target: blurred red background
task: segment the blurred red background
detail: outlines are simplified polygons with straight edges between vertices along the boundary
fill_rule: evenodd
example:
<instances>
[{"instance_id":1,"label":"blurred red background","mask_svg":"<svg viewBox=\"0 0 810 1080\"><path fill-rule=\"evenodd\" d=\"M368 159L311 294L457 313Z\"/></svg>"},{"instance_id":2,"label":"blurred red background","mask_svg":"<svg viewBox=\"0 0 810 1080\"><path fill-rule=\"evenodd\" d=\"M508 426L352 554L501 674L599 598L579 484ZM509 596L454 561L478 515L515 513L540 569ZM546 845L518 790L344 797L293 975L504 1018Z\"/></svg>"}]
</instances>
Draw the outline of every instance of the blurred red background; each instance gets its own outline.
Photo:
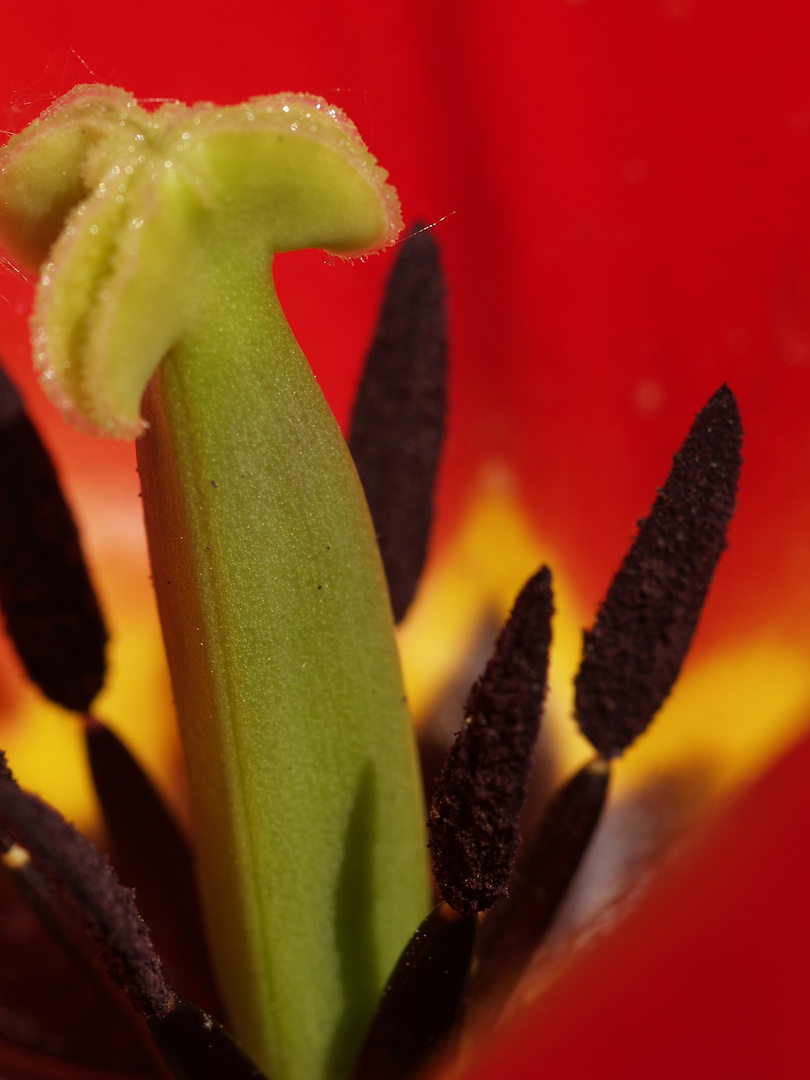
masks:
<instances>
[{"instance_id":1,"label":"blurred red background","mask_svg":"<svg viewBox=\"0 0 810 1080\"><path fill-rule=\"evenodd\" d=\"M45 1L7 13L0 69L0 128L16 132L75 82L113 82L146 99L238 101L253 95L294 89L321 94L348 111L400 190L406 220L433 223L449 277L455 371L450 440L440 494L439 545L451 535L486 465L506 463L542 537L564 557L585 611L593 610L692 415L724 380L738 396L747 434L740 507L702 631L701 645L744 638L752 626L803 649L810 643L810 82L810 8L796 0L754 5L721 0L633 0L497 4L489 0L261 3L236 0L207 14L189 2L110 5ZM807 1076L808 983L807 748L788 760L707 842L710 846L660 880L649 902L581 966L532 1020L471 1077L601 1076ZM301 253L278 260L277 278L292 324L341 422L345 419L387 265L386 256L351 267L326 265L321 254ZM25 312L31 288L9 271L0 277L0 351L27 388ZM99 449L80 436L59 437L65 467L98 478ZM130 447L104 449L110 484L132 471ZM55 421L32 392L33 410L51 430Z\"/></svg>"}]
</instances>

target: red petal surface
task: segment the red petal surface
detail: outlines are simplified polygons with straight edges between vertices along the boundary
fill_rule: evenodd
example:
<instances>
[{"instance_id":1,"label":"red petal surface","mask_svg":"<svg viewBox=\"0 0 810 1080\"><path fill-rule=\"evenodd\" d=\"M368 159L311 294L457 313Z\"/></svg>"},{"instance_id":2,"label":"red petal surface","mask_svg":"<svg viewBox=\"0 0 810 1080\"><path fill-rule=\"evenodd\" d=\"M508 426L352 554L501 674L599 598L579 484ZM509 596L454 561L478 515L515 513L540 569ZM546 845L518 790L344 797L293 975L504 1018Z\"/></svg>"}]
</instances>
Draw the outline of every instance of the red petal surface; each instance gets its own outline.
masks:
<instances>
[{"instance_id":1,"label":"red petal surface","mask_svg":"<svg viewBox=\"0 0 810 1080\"><path fill-rule=\"evenodd\" d=\"M466 1073L464 1080L532 1080L536 1077L577 1078L595 1074L603 1080L680 1080L684 1077L756 1079L769 1076L798 1080L810 1071L810 1041L806 1038L807 978L810 950L805 918L810 902L810 868L804 854L810 844L810 802L806 796L810 762L810 741L805 741L761 780L683 857L657 880L644 904L540 1000Z\"/></svg>"},{"instance_id":2,"label":"red petal surface","mask_svg":"<svg viewBox=\"0 0 810 1080\"><path fill-rule=\"evenodd\" d=\"M481 0L279 3L238 0L206 15L197 3L117 5L47 1L16 10L7 26L0 82L0 126L15 131L79 80L112 82L142 95L230 101L283 89L318 92L346 108L399 186L407 218L435 221L450 278L456 376L452 441L443 483L441 535L448 538L484 466L501 459L514 471L541 536L565 559L585 607L594 607L695 412L724 380L736 391L748 433L739 510L708 610L701 645L744 638L755 628L810 645L810 423L806 422L810 397L810 8L796 0L742 6L729 0L623 0L613 5L556 0L510 5ZM805 748L751 796L688 871L662 882L651 902L553 998L541 1036L519 1031L480 1076L601 1075L649 1076L806 1076L807 960L807 815L801 807L810 756ZM340 418L345 417L386 265L382 258L354 268L325 267L321 256L305 254L279 263L280 285L296 330ZM0 350L21 373L28 353L20 317L29 293L9 273L0 283ZM96 445L60 434L63 457L79 469L98 470ZM104 453L112 484L132 469L128 449Z\"/></svg>"},{"instance_id":3,"label":"red petal surface","mask_svg":"<svg viewBox=\"0 0 810 1080\"><path fill-rule=\"evenodd\" d=\"M804 421L810 382L810 223L806 194L810 175L810 80L806 79L810 11L794 0L744 10L727 0L665 0L608 6L557 0L505 9L491 1L427 2L268 5L248 0L219 15L202 15L192 3L104 9L82 1L66 7L50 1L17 12L0 79L4 127L15 130L76 81L113 81L141 95L229 101L286 87L322 93L346 108L399 185L407 216L437 221L452 287L457 378L454 439L444 485L445 532L479 465L499 456L518 469L524 494L544 535L571 560L585 602L594 605L694 412L724 380L737 392L748 429L747 467L732 551L720 580L709 627L721 632L728 615L805 625L810 596L791 587L808 558L810 427ZM369 329L384 259L360 269L323 269L321 256L303 256L279 270L294 323L339 415L344 416ZM0 346L19 357L23 346L8 325L12 305L3 305ZM316 285L295 291L314 272Z\"/></svg>"}]
</instances>

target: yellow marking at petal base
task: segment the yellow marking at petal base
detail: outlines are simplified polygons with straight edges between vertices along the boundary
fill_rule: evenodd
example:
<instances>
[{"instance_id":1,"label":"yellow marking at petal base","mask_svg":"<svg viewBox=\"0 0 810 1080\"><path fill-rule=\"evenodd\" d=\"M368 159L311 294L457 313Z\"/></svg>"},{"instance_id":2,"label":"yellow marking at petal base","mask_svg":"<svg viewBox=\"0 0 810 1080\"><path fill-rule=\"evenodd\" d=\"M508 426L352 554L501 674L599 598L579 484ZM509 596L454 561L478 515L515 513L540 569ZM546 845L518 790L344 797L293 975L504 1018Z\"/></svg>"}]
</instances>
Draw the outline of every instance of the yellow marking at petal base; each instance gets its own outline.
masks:
<instances>
[{"instance_id":1,"label":"yellow marking at petal base","mask_svg":"<svg viewBox=\"0 0 810 1080\"><path fill-rule=\"evenodd\" d=\"M139 546L122 566L120 556L116 562L108 555L99 559L98 585L106 602L104 610L109 612L111 642L108 651L110 678L94 710L127 744L171 804L176 805L178 798L178 767L182 762L170 681L155 600L145 550Z\"/></svg>"},{"instance_id":2,"label":"yellow marking at petal base","mask_svg":"<svg viewBox=\"0 0 810 1080\"><path fill-rule=\"evenodd\" d=\"M504 620L525 580L544 562L552 569L556 610L550 672L550 691L546 723L553 735L559 773L567 776L594 754L576 727L573 717L573 679L580 661L584 614L565 569L565 558L542 542L519 503L507 476L486 477L454 537L431 562L414 605L399 633L406 688L417 725L463 670L481 626L489 619ZM748 641L741 641L738 630L728 648L701 652L699 637L671 696L649 729L616 765L613 797L627 796L665 774L699 774L702 786L694 791L696 800L717 798L756 777L807 729L810 712L810 665L804 651L757 626Z\"/></svg>"},{"instance_id":3,"label":"yellow marking at petal base","mask_svg":"<svg viewBox=\"0 0 810 1080\"><path fill-rule=\"evenodd\" d=\"M92 827L99 814L91 786L79 721L60 708L44 700L33 690L28 690L16 721L5 734L5 748L10 768L15 778L22 787L45 799L53 805L68 819L84 830Z\"/></svg>"},{"instance_id":4,"label":"yellow marking at petal base","mask_svg":"<svg viewBox=\"0 0 810 1080\"><path fill-rule=\"evenodd\" d=\"M722 795L746 783L763 771L795 740L806 731L810 714L810 669L806 654L794 645L780 641L773 635L701 655L699 650L687 664L673 692L646 735L628 753L617 769L617 792L625 793L648 783L657 773L692 770L698 765L708 786L704 794L709 797Z\"/></svg>"},{"instance_id":5,"label":"yellow marking at petal base","mask_svg":"<svg viewBox=\"0 0 810 1080\"><path fill-rule=\"evenodd\" d=\"M430 564L414 606L399 634L407 692L417 724L462 669L480 626L490 618L504 619L524 581L545 561L553 570L556 607L548 727L553 728L560 772L568 774L592 756L572 721L573 678L579 661L584 620L558 553L543 545L507 483L483 484L483 492L471 505L455 537ZM810 667L805 654L791 644L765 636L702 655L699 642L671 696L650 729L617 765L613 795L630 795L660 774L700 769L705 797L719 796L751 780L805 731L810 715ZM176 788L177 743L168 680L151 588L141 553L101 550L93 561L106 612L125 612L122 623L111 626L110 681L95 710L124 738L170 797ZM27 689L18 719L3 732L9 764L20 783L47 798L80 827L92 830L99 816L89 779L80 724Z\"/></svg>"},{"instance_id":6,"label":"yellow marking at petal base","mask_svg":"<svg viewBox=\"0 0 810 1080\"><path fill-rule=\"evenodd\" d=\"M417 725L464 666L481 627L494 618L502 624L525 581L545 563L552 569L555 609L550 677L550 694L547 712L549 727L553 727L559 767L565 773L584 763L593 753L570 721L573 694L572 679L580 658L583 619L560 556L539 539L516 497L507 474L491 474L483 479L482 492L471 504L453 540L430 562L415 604L399 632L399 641L409 702Z\"/></svg>"}]
</instances>

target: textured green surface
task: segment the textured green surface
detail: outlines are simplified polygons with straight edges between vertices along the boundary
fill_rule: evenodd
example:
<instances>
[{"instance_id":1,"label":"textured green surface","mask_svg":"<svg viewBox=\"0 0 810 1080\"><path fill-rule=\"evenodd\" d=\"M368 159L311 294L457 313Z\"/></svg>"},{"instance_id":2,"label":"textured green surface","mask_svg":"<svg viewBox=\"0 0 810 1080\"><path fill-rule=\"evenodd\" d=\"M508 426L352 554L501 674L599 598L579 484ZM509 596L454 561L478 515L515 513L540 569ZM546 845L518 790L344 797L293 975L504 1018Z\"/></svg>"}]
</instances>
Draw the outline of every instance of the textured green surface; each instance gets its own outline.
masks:
<instances>
[{"instance_id":1,"label":"textured green surface","mask_svg":"<svg viewBox=\"0 0 810 1080\"><path fill-rule=\"evenodd\" d=\"M345 1075L385 979L426 907L425 841L414 756L380 565L362 495L340 434L282 317L267 310L266 286L244 281L237 295L263 301L261 318L233 311L239 333L229 334L220 321L168 357L148 400L149 433L138 444L154 572L193 789L208 926L212 928L216 964L239 1038L276 1079ZM231 349L228 365L213 361Z\"/></svg>"},{"instance_id":2,"label":"textured green surface","mask_svg":"<svg viewBox=\"0 0 810 1080\"><path fill-rule=\"evenodd\" d=\"M114 88L85 87L74 90L0 152L0 238L23 262L43 264L33 323L35 358L52 397L72 419L97 432L132 436L142 431L141 396L154 371L145 406L149 429L137 444L153 570L189 773L208 932L231 1023L239 1039L274 1080L327 1080L347 1075L384 981L427 907L427 867L420 783L381 566L367 509L343 440L278 305L271 279L272 254L297 247L321 247L338 254L358 252L390 243L400 226L397 198L346 118L317 99L286 95L231 107L165 105L152 115Z\"/></svg>"}]
</instances>

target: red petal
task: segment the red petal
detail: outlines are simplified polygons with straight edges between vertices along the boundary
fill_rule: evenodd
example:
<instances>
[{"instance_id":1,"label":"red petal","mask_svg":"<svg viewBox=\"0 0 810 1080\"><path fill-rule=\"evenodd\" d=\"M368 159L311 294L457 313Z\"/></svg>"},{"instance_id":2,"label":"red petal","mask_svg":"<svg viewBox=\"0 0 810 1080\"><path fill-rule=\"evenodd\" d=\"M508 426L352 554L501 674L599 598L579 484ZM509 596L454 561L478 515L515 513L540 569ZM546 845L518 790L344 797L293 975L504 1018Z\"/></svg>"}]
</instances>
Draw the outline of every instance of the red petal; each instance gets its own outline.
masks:
<instances>
[{"instance_id":1,"label":"red petal","mask_svg":"<svg viewBox=\"0 0 810 1080\"><path fill-rule=\"evenodd\" d=\"M140 94L233 100L282 88L304 89L336 99L354 118L400 188L407 216L438 219L452 289L457 379L453 439L444 486L445 536L484 463L499 456L515 469L542 536L563 554L587 605L594 606L694 413L723 380L737 392L748 434L739 512L708 610L703 641L744 637L758 628L805 642L810 634L810 425L806 421L810 391L810 81L807 76L810 7L788 0L743 7L731 0L630 0L618 5L552 1L512 6L481 0L269 4L251 0L204 17L196 4L146 1L136 7L48 1L17 8L0 78L3 129L16 130L75 81L114 81ZM805 792L769 782L756 795L794 830L775 852L762 836L765 807L746 828L731 828L713 843L738 885L724 893L722 880L691 872L686 883L662 882L652 903L616 937L611 968L599 967L600 952L581 970L577 1001L562 989L549 1010L560 1025L559 1043L544 1042L549 1075L584 1058L595 1068L608 1047L640 1064L638 1076L666 1075L662 1056L652 1071L644 1063L663 1048L693 1075L806 1076L807 930L801 915L810 897L802 866L809 823L791 819ZM315 275L316 287L289 304L300 337L340 415L344 416L385 268L381 259L350 271L321 269L322 259L305 257L287 272L288 281ZM0 298L0 349L21 364L25 350L17 312ZM517 1076L528 1049L519 1042L487 1076ZM715 881L719 902L705 923L688 921L707 902L706 880ZM11 277L0 291L16 298Z\"/></svg>"},{"instance_id":2,"label":"red petal","mask_svg":"<svg viewBox=\"0 0 810 1080\"><path fill-rule=\"evenodd\" d=\"M752 1078L777 1076L782 1080L803 1080L810 1069L810 1042L806 1037L806 1020L810 1003L810 941L806 929L810 895L810 868L805 854L810 847L810 802L806 796L810 769L810 740L805 741L751 789L703 839L660 877L637 909L543 998L535 1002L476 1065L464 1073L464 1080L535 1080L537 1076L562 1077L597 1075L603 1080L682 1080L683 1076Z\"/></svg>"}]
</instances>

